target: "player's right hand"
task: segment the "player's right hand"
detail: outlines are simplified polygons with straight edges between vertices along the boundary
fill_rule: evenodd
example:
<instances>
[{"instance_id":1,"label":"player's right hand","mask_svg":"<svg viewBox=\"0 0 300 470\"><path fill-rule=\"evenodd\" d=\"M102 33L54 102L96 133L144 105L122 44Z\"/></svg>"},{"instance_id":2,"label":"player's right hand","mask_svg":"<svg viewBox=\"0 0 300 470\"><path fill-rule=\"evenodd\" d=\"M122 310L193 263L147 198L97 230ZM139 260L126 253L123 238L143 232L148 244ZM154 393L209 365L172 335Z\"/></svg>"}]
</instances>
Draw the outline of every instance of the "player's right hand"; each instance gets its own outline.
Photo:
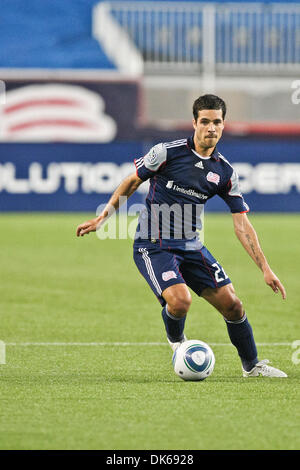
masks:
<instances>
[{"instance_id":1,"label":"player's right hand","mask_svg":"<svg viewBox=\"0 0 300 470\"><path fill-rule=\"evenodd\" d=\"M95 232L100 221L99 218L94 218L96 219L92 219L81 224L77 227L76 232L77 237L82 236L91 232Z\"/></svg>"}]
</instances>

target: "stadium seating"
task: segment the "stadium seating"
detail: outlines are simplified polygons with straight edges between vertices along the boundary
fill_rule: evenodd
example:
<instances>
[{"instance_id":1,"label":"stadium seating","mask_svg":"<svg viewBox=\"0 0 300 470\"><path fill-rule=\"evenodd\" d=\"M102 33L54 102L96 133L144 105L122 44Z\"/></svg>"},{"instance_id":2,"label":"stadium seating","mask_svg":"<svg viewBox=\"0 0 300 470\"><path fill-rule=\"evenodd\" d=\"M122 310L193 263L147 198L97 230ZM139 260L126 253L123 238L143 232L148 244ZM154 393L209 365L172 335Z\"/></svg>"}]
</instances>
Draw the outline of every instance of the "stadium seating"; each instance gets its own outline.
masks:
<instances>
[{"instance_id":1,"label":"stadium seating","mask_svg":"<svg viewBox=\"0 0 300 470\"><path fill-rule=\"evenodd\" d=\"M0 67L49 68L77 68L116 69L115 65L107 56L98 41L92 37L92 9L101 0L1 0L0 35L1 46L0 51ZM254 63L273 64L296 64L299 60L299 14L275 13L269 14L269 2L265 2L265 8L256 12L243 14L223 11L222 6L226 2L219 0L215 18L216 32L216 65L225 65ZM201 64L204 59L203 40L203 15L199 1L189 2L190 5L200 6L197 11L190 8L182 8L183 2L172 2L180 7L178 11L167 11L164 6L164 1L153 1L153 5L162 6L160 10L156 8L149 12L149 3L145 10L135 10L134 5L142 7L143 0L116 2L119 6L114 10L115 3L111 1L111 13L132 39L146 62L172 62ZM125 10L131 4L127 13ZM292 4L298 2L288 1Z\"/></svg>"},{"instance_id":2,"label":"stadium seating","mask_svg":"<svg viewBox=\"0 0 300 470\"><path fill-rule=\"evenodd\" d=\"M1 0L0 32L0 67L49 68L91 68L114 69L115 65L107 57L97 41L91 35L92 6L99 2L95 0L32 0L28 1L20 0Z\"/></svg>"},{"instance_id":3,"label":"stadium seating","mask_svg":"<svg viewBox=\"0 0 300 470\"><path fill-rule=\"evenodd\" d=\"M293 67L298 65L300 56L299 40L300 34L299 23L300 13L299 4L293 6L293 2L286 2L283 6L279 6L274 2L257 3L241 2L232 3L224 2L217 2L211 9L208 2L199 2L189 3L184 6L182 2L173 1L165 6L154 1L150 8L149 3L137 2L110 3L111 7L111 13L121 26L126 30L141 53L146 63L173 63L198 65L205 60L205 48L204 41L207 37L210 45L215 44L209 53L215 55L214 62L217 67L223 65L228 67L237 66L241 68L250 64L273 66L283 66L288 65ZM210 36L211 22L213 22L215 34Z\"/></svg>"}]
</instances>

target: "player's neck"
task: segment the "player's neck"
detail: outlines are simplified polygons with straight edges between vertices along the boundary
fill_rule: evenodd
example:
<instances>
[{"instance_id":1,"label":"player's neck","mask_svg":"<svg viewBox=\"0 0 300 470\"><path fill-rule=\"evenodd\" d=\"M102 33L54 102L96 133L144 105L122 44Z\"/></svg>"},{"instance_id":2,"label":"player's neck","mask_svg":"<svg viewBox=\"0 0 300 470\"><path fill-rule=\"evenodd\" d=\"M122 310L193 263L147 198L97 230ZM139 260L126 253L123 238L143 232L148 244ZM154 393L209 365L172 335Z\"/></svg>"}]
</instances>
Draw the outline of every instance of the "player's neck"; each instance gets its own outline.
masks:
<instances>
[{"instance_id":1,"label":"player's neck","mask_svg":"<svg viewBox=\"0 0 300 470\"><path fill-rule=\"evenodd\" d=\"M210 147L202 146L194 136L194 150L197 151L195 152L201 156L206 157L207 157L211 156L213 152L215 147Z\"/></svg>"},{"instance_id":2,"label":"player's neck","mask_svg":"<svg viewBox=\"0 0 300 470\"><path fill-rule=\"evenodd\" d=\"M207 157L211 156L214 150L214 147L208 147L210 148L200 146L195 143L195 149L196 153L203 157Z\"/></svg>"}]
</instances>

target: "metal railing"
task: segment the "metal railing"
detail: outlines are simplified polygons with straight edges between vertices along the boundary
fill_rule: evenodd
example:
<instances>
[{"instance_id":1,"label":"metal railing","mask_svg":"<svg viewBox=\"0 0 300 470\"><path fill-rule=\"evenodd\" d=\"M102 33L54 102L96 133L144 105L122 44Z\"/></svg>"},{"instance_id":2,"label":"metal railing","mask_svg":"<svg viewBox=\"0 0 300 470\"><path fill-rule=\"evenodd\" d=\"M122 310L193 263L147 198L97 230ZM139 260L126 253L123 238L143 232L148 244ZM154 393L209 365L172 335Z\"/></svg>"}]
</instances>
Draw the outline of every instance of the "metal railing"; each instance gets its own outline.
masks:
<instances>
[{"instance_id":1,"label":"metal railing","mask_svg":"<svg viewBox=\"0 0 300 470\"><path fill-rule=\"evenodd\" d=\"M170 2L112 2L106 3L111 15L126 32L134 45L143 57L145 70L164 71L205 71L210 73L267 71L286 74L300 70L300 4L228 3L208 3Z\"/></svg>"}]
</instances>

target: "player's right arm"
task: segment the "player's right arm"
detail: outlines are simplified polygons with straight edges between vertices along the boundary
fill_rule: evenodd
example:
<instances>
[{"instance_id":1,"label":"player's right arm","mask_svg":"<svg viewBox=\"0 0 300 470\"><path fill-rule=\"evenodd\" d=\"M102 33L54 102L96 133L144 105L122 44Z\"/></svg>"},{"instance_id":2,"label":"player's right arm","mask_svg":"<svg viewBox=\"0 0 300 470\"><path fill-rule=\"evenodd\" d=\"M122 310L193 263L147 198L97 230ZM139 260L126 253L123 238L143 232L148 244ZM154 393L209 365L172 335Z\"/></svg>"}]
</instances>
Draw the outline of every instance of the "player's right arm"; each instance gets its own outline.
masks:
<instances>
[{"instance_id":1,"label":"player's right arm","mask_svg":"<svg viewBox=\"0 0 300 470\"><path fill-rule=\"evenodd\" d=\"M143 157L139 158L134 161L136 168L136 172L124 179L115 191L105 208L99 216L86 222L85 222L77 227L76 232L77 236L82 236L89 233L89 232L96 231L102 224L113 212L119 208L119 200L121 196L129 198L143 182L150 178L166 164L167 154L167 150L164 144L160 143L151 148L149 152Z\"/></svg>"},{"instance_id":2,"label":"player's right arm","mask_svg":"<svg viewBox=\"0 0 300 470\"><path fill-rule=\"evenodd\" d=\"M137 189L143 181L143 180L138 177L135 172L124 179L117 188L114 192L105 208L99 216L95 218L85 222L79 225L76 230L76 234L78 237L89 233L97 230L102 224L104 220L112 214L116 210L120 207L120 197L125 197L129 198Z\"/></svg>"}]
</instances>

